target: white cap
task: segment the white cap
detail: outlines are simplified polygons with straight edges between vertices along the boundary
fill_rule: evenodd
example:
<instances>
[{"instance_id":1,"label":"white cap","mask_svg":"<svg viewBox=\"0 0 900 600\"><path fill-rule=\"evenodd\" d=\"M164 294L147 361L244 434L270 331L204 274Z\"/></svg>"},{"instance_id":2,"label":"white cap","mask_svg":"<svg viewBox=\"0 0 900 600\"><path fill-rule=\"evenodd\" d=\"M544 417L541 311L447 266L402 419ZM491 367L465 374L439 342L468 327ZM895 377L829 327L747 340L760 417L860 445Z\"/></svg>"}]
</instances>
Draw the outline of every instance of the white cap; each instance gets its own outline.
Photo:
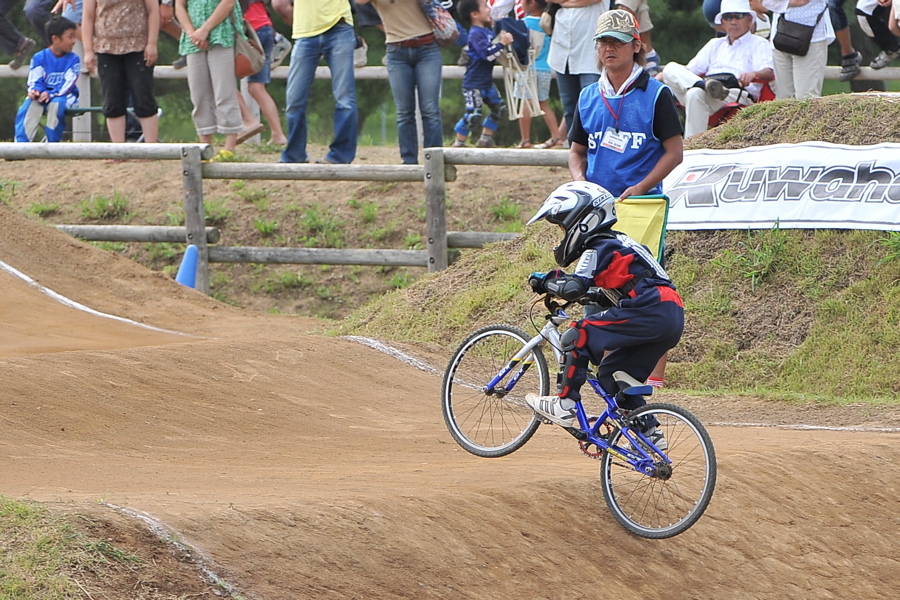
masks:
<instances>
[{"instance_id":1,"label":"white cap","mask_svg":"<svg viewBox=\"0 0 900 600\"><path fill-rule=\"evenodd\" d=\"M751 15L755 14L750 5L748 0L722 0L719 13L715 17L714 21L717 25L721 24L722 15L730 13L743 13Z\"/></svg>"}]
</instances>

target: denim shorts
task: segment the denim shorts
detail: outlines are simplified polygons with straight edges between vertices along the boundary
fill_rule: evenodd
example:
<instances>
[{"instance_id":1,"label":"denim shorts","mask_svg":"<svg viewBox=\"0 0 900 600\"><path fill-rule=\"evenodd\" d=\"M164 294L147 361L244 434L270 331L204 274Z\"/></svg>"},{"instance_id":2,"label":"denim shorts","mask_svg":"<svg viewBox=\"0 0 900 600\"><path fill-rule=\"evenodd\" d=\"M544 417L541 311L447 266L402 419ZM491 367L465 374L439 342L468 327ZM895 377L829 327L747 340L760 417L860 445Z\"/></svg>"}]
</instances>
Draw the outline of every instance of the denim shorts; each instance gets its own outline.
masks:
<instances>
[{"instance_id":1,"label":"denim shorts","mask_svg":"<svg viewBox=\"0 0 900 600\"><path fill-rule=\"evenodd\" d=\"M257 83L268 84L271 80L271 69L272 55L274 47L274 30L272 26L266 25L256 31L262 45L265 55L265 60L263 65L259 72L248 77L248 83Z\"/></svg>"}]
</instances>

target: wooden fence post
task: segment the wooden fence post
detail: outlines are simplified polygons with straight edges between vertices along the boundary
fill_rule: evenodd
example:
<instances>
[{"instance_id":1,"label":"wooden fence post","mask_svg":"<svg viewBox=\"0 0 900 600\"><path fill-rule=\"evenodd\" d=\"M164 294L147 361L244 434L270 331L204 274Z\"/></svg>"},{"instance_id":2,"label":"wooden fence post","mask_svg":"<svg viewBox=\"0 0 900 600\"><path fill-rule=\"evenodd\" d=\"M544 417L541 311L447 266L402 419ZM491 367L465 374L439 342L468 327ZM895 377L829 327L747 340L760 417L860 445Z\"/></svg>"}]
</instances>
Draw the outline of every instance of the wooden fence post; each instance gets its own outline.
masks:
<instances>
[{"instance_id":1,"label":"wooden fence post","mask_svg":"<svg viewBox=\"0 0 900 600\"><path fill-rule=\"evenodd\" d=\"M446 269L449 263L447 251L446 196L443 148L436 147L426 149L424 154L425 158L425 168L424 179L427 226L426 230L428 259L428 271L432 272Z\"/></svg>"},{"instance_id":2,"label":"wooden fence post","mask_svg":"<svg viewBox=\"0 0 900 600\"><path fill-rule=\"evenodd\" d=\"M184 199L185 223L187 229L186 240L187 244L194 244L197 248L199 253L196 278L196 289L208 295L210 291L209 276L209 264L206 234L202 182L201 148L197 146L183 146L182 151L182 160Z\"/></svg>"}]
</instances>

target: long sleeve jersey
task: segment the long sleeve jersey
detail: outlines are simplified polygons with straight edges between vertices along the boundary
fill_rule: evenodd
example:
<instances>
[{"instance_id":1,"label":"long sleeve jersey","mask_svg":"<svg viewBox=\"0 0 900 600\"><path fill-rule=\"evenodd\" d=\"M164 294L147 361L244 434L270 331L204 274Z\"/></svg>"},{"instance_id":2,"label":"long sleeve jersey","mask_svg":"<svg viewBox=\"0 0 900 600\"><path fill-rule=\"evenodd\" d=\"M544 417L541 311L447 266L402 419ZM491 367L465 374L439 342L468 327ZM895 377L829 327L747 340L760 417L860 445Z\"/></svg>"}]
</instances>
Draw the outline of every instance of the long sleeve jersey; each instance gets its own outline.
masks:
<instances>
[{"instance_id":1,"label":"long sleeve jersey","mask_svg":"<svg viewBox=\"0 0 900 600\"><path fill-rule=\"evenodd\" d=\"M71 52L58 57L48 48L37 53L32 57L27 81L27 89L42 92L48 92L51 100L66 95L68 105L73 105L78 98L79 92L76 84L80 73L80 60L77 54Z\"/></svg>"},{"instance_id":2,"label":"long sleeve jersey","mask_svg":"<svg viewBox=\"0 0 900 600\"><path fill-rule=\"evenodd\" d=\"M473 25L469 31L468 40L468 51L469 59L463 81L463 89L470 90L489 89L493 84L493 68L496 60L503 49L503 45L491 42L495 34L489 29Z\"/></svg>"}]
</instances>

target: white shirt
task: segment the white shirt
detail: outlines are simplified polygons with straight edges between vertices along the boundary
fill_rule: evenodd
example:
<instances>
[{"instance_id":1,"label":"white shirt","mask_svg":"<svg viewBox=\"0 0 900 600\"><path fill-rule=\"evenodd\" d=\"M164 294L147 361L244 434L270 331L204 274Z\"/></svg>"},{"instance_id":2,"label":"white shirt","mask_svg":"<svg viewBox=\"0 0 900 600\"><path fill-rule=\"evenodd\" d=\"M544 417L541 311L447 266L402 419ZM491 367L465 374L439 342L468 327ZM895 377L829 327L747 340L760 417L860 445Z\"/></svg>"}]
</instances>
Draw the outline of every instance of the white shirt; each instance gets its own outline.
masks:
<instances>
[{"instance_id":1,"label":"white shirt","mask_svg":"<svg viewBox=\"0 0 900 600\"><path fill-rule=\"evenodd\" d=\"M742 36L729 45L727 36L711 39L686 66L688 70L699 76L720 73L730 73L737 76L742 73L767 69L774 69L772 49L768 41L748 31ZM754 83L748 86L747 90L753 98L758 98L763 84Z\"/></svg>"},{"instance_id":2,"label":"white shirt","mask_svg":"<svg viewBox=\"0 0 900 600\"><path fill-rule=\"evenodd\" d=\"M548 58L548 63L551 69L560 73L565 73L567 64L569 74L599 74L598 55L593 38L599 16L608 10L608 2L600 3L578 8L560 8L555 16L555 21Z\"/></svg>"}]
</instances>

